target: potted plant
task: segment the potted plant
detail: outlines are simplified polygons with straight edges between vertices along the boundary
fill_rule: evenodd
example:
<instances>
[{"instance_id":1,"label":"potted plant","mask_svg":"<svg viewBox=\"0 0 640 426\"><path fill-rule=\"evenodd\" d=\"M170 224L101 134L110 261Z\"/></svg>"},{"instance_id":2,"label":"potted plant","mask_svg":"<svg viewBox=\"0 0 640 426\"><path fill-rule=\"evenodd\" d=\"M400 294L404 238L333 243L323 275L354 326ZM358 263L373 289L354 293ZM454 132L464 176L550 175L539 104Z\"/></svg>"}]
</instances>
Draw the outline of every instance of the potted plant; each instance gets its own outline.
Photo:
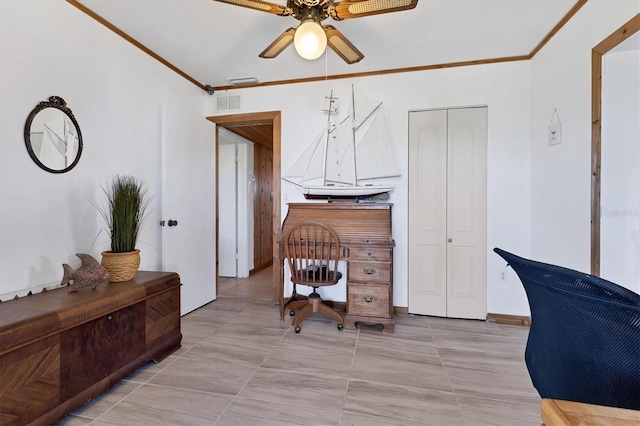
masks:
<instances>
[{"instance_id":1,"label":"potted plant","mask_svg":"<svg viewBox=\"0 0 640 426\"><path fill-rule=\"evenodd\" d=\"M138 269L140 262L140 251L136 247L138 236L150 202L146 186L143 180L129 175L116 175L103 189L106 196L106 205L96 206L107 223L111 240L111 250L102 252L102 265L109 273L111 282L127 281L133 278Z\"/></svg>"}]
</instances>

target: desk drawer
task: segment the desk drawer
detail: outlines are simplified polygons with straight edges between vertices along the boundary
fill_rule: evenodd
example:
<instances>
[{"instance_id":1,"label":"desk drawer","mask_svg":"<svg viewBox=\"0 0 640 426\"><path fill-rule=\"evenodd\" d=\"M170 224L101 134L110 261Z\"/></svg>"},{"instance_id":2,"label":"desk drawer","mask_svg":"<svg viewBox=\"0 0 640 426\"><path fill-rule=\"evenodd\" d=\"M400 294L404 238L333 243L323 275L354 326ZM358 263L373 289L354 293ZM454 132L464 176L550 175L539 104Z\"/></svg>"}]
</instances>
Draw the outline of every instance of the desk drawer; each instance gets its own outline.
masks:
<instances>
[{"instance_id":1,"label":"desk drawer","mask_svg":"<svg viewBox=\"0 0 640 426\"><path fill-rule=\"evenodd\" d=\"M349 282L366 282L385 283L389 284L391 281L391 262L386 262L348 261L348 278Z\"/></svg>"},{"instance_id":2,"label":"desk drawer","mask_svg":"<svg viewBox=\"0 0 640 426\"><path fill-rule=\"evenodd\" d=\"M391 287L383 285L369 285L349 284L347 292L347 314L354 315L387 318L391 318L390 311L390 295Z\"/></svg>"},{"instance_id":3,"label":"desk drawer","mask_svg":"<svg viewBox=\"0 0 640 426\"><path fill-rule=\"evenodd\" d=\"M385 248L363 247L349 247L348 251L348 255L351 260L364 260L387 261L391 261L392 257L392 248Z\"/></svg>"}]
</instances>

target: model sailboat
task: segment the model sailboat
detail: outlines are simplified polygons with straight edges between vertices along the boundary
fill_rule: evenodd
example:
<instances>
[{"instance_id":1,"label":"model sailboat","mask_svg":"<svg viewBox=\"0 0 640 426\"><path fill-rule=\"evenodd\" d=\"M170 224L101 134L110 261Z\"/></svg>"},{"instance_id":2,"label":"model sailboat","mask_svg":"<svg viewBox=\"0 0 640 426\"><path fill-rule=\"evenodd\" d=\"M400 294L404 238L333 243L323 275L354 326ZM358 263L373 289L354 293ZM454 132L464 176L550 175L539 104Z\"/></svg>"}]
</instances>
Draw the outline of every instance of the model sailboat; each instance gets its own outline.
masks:
<instances>
[{"instance_id":1,"label":"model sailboat","mask_svg":"<svg viewBox=\"0 0 640 426\"><path fill-rule=\"evenodd\" d=\"M297 186L307 198L353 198L368 197L387 193L395 189L393 185L375 184L374 180L400 176L398 168L388 135L381 102L371 99L356 91L352 87L349 114L335 125L331 122L336 113L332 106L334 98L332 93L329 99L328 117L326 129L320 134L295 163L283 179Z\"/></svg>"}]
</instances>

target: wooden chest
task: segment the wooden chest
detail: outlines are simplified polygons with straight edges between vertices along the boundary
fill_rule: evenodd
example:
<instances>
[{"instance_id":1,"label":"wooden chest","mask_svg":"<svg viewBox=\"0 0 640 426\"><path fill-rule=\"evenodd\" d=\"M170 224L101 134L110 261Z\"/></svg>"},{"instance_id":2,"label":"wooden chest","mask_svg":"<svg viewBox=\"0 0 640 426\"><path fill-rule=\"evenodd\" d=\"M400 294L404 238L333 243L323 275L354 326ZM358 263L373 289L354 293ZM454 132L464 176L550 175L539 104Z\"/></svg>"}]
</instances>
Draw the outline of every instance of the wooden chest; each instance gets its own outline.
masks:
<instances>
[{"instance_id":1,"label":"wooden chest","mask_svg":"<svg viewBox=\"0 0 640 426\"><path fill-rule=\"evenodd\" d=\"M138 272L131 281L116 283L103 283L94 290L83 288L72 294L62 288L0 303L0 425L50 424L104 391L148 361L162 358L180 347L182 336L180 330L180 277L174 272Z\"/></svg>"}]
</instances>

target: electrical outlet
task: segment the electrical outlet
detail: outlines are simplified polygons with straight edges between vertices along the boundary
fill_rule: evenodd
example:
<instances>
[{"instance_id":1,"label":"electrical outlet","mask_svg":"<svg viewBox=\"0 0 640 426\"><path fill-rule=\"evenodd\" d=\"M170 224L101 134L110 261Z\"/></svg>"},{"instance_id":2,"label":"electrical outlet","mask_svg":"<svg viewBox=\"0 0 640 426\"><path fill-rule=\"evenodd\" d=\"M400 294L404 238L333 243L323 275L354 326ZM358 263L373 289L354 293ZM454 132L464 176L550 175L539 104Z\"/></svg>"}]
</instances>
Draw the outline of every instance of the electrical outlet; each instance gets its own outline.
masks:
<instances>
[{"instance_id":1,"label":"electrical outlet","mask_svg":"<svg viewBox=\"0 0 640 426\"><path fill-rule=\"evenodd\" d=\"M500 282L504 283L508 283L508 271L506 267L505 267L500 270L499 277Z\"/></svg>"}]
</instances>

